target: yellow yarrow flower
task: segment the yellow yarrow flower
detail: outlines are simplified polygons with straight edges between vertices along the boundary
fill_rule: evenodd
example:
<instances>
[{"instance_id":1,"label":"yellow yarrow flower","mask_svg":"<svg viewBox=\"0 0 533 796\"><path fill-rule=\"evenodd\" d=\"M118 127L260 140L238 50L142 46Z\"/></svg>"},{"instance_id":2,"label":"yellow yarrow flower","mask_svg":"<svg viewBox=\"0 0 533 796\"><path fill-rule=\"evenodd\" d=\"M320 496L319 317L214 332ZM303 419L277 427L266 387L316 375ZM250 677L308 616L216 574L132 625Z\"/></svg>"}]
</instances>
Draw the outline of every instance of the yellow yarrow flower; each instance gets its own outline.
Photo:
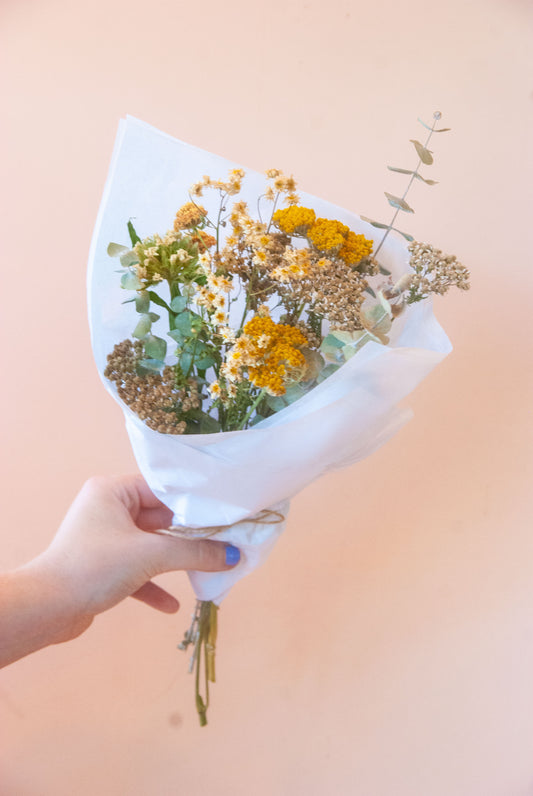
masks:
<instances>
[{"instance_id":1,"label":"yellow yarrow flower","mask_svg":"<svg viewBox=\"0 0 533 796\"><path fill-rule=\"evenodd\" d=\"M316 216L314 210L296 205L290 205L288 208L280 209L275 212L273 216L273 221L279 229L289 235L306 235L309 229L315 224Z\"/></svg>"},{"instance_id":2,"label":"yellow yarrow flower","mask_svg":"<svg viewBox=\"0 0 533 796\"><path fill-rule=\"evenodd\" d=\"M348 226L337 220L319 218L307 234L308 239L318 251L337 257L349 265L355 265L371 253L373 245L371 240L366 239L364 235L354 233Z\"/></svg>"},{"instance_id":3,"label":"yellow yarrow flower","mask_svg":"<svg viewBox=\"0 0 533 796\"><path fill-rule=\"evenodd\" d=\"M283 395L286 390L286 384L291 381L297 381L301 379L306 370L306 360L300 349L307 344L307 340L300 330L286 324L275 323L270 317L255 316L245 325L241 339L245 338L249 343L247 360L248 364L248 377L254 386L265 390L272 395Z\"/></svg>"}]
</instances>

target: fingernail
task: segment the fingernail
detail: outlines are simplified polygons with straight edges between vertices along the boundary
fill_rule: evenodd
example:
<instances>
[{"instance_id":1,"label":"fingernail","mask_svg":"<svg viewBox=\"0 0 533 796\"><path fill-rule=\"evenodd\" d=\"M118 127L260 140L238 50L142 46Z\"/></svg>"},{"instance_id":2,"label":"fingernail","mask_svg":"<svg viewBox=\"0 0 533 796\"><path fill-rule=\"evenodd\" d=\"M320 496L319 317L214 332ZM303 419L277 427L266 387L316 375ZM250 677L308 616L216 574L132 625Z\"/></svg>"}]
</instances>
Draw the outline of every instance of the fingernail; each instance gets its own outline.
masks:
<instances>
[{"instance_id":1,"label":"fingernail","mask_svg":"<svg viewBox=\"0 0 533 796\"><path fill-rule=\"evenodd\" d=\"M225 551L225 555L226 565L233 566L237 564L240 560L240 550L236 547L232 545L226 545Z\"/></svg>"}]
</instances>

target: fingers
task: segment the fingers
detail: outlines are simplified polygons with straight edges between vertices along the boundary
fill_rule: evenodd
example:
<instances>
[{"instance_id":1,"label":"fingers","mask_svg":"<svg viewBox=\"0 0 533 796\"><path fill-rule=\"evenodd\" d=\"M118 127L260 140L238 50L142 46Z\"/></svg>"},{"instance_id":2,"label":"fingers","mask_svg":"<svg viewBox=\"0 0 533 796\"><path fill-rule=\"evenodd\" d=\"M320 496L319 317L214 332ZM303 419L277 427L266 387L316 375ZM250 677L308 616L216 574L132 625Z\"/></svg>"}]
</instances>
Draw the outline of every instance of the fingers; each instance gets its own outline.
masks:
<instances>
[{"instance_id":1,"label":"fingers","mask_svg":"<svg viewBox=\"0 0 533 796\"><path fill-rule=\"evenodd\" d=\"M168 592L152 582L148 581L139 589L130 596L156 609L165 613L176 613L179 608L179 602Z\"/></svg>"},{"instance_id":2,"label":"fingers","mask_svg":"<svg viewBox=\"0 0 533 796\"><path fill-rule=\"evenodd\" d=\"M150 558L155 564L156 573L177 570L223 571L231 569L239 563L240 557L240 552L235 546L211 540L192 540L177 538L150 533L145 535L142 541L145 548L150 550Z\"/></svg>"}]
</instances>

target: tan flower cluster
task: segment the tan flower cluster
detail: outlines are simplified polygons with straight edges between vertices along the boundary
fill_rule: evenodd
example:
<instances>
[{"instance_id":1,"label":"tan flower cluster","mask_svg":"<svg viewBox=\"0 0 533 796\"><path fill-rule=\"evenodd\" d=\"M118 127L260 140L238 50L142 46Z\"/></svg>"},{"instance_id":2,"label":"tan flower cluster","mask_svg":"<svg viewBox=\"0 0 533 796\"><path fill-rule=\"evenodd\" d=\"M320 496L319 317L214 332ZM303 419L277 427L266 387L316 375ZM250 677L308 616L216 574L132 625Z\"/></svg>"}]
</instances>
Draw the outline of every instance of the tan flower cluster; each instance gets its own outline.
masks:
<instances>
[{"instance_id":1,"label":"tan flower cluster","mask_svg":"<svg viewBox=\"0 0 533 796\"><path fill-rule=\"evenodd\" d=\"M203 207L192 202L188 202L177 211L174 222L174 230L177 232L188 228L192 228L196 227L204 221L207 216L207 211Z\"/></svg>"},{"instance_id":2,"label":"tan flower cluster","mask_svg":"<svg viewBox=\"0 0 533 796\"><path fill-rule=\"evenodd\" d=\"M410 264L415 273L411 277L409 287L410 292L408 302L412 303L427 297L431 293L443 295L453 286L463 290L469 290L469 270L461 264L454 255L446 255L439 249L435 248L429 244L421 243L415 241L409 245L408 249L411 253Z\"/></svg>"},{"instance_id":3,"label":"tan flower cluster","mask_svg":"<svg viewBox=\"0 0 533 796\"><path fill-rule=\"evenodd\" d=\"M139 376L136 369L143 356L143 342L137 341L125 340L115 346L112 353L108 355L108 362L104 376L116 384L118 395L147 426L158 432L177 435L186 432L186 422L179 419L178 414L182 415L188 411L202 406L196 382L190 379L185 390L176 388L174 368L165 367L161 373Z\"/></svg>"},{"instance_id":4,"label":"tan flower cluster","mask_svg":"<svg viewBox=\"0 0 533 796\"><path fill-rule=\"evenodd\" d=\"M218 180L214 180L206 174L203 179L193 184L190 189L191 196L197 197L201 197L205 188L209 188L217 190L226 195L235 195L240 192L242 185L242 180L246 173L240 168L231 170L227 181Z\"/></svg>"},{"instance_id":5,"label":"tan flower cluster","mask_svg":"<svg viewBox=\"0 0 533 796\"><path fill-rule=\"evenodd\" d=\"M300 200L296 192L297 184L292 175L288 178L280 169L268 169L265 173L268 179L272 181L272 184L268 186L265 196L268 200L277 201L280 195L284 194L284 200L287 204L292 205L298 204Z\"/></svg>"}]
</instances>

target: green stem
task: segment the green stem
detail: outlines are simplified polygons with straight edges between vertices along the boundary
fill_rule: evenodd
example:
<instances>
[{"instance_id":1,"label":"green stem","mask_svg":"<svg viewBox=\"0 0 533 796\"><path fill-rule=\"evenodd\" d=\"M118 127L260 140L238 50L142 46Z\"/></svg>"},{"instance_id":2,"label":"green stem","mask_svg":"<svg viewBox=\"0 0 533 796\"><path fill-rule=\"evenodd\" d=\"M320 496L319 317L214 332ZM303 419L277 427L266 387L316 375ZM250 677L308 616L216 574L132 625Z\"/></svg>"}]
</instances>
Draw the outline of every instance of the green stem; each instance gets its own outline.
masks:
<instances>
[{"instance_id":1,"label":"green stem","mask_svg":"<svg viewBox=\"0 0 533 796\"><path fill-rule=\"evenodd\" d=\"M254 411L264 397L266 393L266 388L263 388L253 402L248 411L245 417L239 426L237 430L243 430Z\"/></svg>"}]
</instances>

